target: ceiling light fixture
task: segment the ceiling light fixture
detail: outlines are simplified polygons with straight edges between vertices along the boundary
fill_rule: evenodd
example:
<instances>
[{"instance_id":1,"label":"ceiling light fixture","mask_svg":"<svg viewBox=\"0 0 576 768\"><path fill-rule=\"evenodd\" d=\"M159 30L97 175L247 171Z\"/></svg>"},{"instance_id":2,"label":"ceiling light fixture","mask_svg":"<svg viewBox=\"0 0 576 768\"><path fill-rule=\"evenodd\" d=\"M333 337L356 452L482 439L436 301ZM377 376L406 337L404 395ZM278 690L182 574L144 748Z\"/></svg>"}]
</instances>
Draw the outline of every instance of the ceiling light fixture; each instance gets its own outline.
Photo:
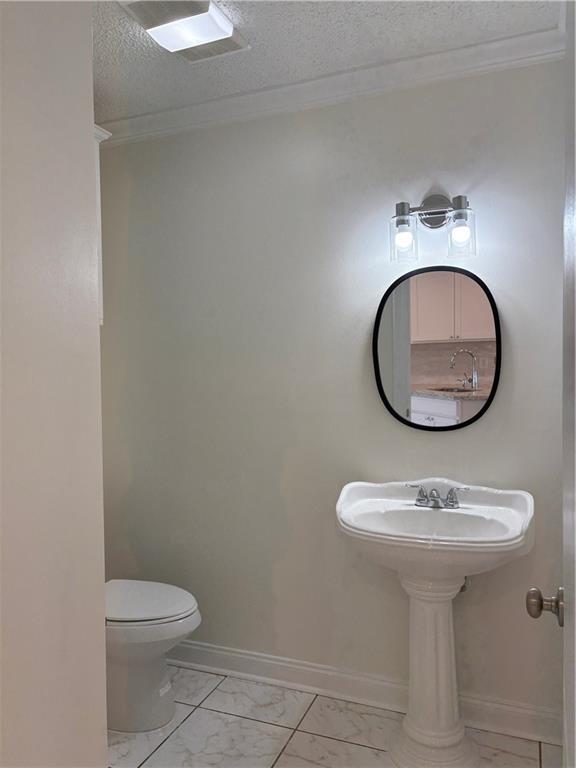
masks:
<instances>
[{"instance_id":1,"label":"ceiling light fixture","mask_svg":"<svg viewBox=\"0 0 576 768\"><path fill-rule=\"evenodd\" d=\"M417 227L418 223L429 229L438 229L447 225L448 233L448 257L453 258L476 256L475 216L474 211L468 207L468 197L461 195L450 199L443 195L435 194L426 197L421 206L413 207L407 202L396 203L396 214L390 221L390 251L391 261L418 261L418 236Z\"/></svg>"},{"instance_id":2,"label":"ceiling light fixture","mask_svg":"<svg viewBox=\"0 0 576 768\"><path fill-rule=\"evenodd\" d=\"M159 46L192 62L247 49L249 45L234 28L233 23L215 3L208 0L176 0L151 2L147 0L121 2L124 9L147 33Z\"/></svg>"},{"instance_id":3,"label":"ceiling light fixture","mask_svg":"<svg viewBox=\"0 0 576 768\"><path fill-rule=\"evenodd\" d=\"M157 43L170 52L180 51L188 48L206 44L231 37L234 31L232 23L216 5L211 2L207 11L149 28L146 31Z\"/></svg>"}]
</instances>

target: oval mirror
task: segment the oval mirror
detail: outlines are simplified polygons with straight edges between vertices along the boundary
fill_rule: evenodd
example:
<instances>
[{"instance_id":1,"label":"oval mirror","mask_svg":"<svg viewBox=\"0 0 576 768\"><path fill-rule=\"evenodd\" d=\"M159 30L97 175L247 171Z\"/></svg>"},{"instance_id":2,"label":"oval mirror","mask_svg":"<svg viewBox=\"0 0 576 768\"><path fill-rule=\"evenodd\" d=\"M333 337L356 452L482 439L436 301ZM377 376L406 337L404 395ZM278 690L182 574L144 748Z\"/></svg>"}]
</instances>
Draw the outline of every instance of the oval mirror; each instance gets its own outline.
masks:
<instances>
[{"instance_id":1,"label":"oval mirror","mask_svg":"<svg viewBox=\"0 0 576 768\"><path fill-rule=\"evenodd\" d=\"M447 431L463 427L476 421L488 409L495 395L500 372L501 350L500 326L496 305L488 287L475 275L461 268L437 266L413 271L396 280L386 292L378 307L373 336L373 357L376 381L381 398L390 412L403 423L419 429Z\"/></svg>"}]
</instances>

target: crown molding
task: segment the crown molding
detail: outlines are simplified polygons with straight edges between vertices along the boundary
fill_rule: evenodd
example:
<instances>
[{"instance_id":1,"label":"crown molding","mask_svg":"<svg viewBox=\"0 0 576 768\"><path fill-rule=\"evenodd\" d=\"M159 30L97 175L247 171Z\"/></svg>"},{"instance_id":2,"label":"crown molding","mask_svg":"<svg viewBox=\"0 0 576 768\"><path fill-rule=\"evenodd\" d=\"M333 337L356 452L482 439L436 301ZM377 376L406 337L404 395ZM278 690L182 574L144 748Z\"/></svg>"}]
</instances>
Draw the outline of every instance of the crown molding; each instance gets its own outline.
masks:
<instances>
[{"instance_id":1,"label":"crown molding","mask_svg":"<svg viewBox=\"0 0 576 768\"><path fill-rule=\"evenodd\" d=\"M249 120L257 117L301 110L332 104L360 96L374 95L388 91L560 59L565 53L565 34L562 20L557 28L503 39L461 48L450 51L400 60L373 67L354 70L294 84L213 100L187 107L102 123L103 127L112 134L105 147L175 134L214 124Z\"/></svg>"},{"instance_id":2,"label":"crown molding","mask_svg":"<svg viewBox=\"0 0 576 768\"><path fill-rule=\"evenodd\" d=\"M111 137L112 133L95 124L94 125L94 137L99 143L106 140Z\"/></svg>"}]
</instances>

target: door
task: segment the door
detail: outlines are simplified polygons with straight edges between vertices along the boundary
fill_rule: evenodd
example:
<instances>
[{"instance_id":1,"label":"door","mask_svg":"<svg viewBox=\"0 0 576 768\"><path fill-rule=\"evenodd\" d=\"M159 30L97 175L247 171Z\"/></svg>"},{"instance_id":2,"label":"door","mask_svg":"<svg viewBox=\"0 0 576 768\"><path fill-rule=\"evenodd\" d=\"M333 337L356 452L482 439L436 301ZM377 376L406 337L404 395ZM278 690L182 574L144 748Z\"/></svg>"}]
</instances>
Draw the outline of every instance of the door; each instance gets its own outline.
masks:
<instances>
[{"instance_id":1,"label":"door","mask_svg":"<svg viewBox=\"0 0 576 768\"><path fill-rule=\"evenodd\" d=\"M564 258L565 270L564 323L564 389L563 393L564 413L564 478L563 523L563 585L565 589L564 664L564 767L576 766L575 703L575 560L576 553L575 538L575 447L576 437L575 414L575 380L576 344L575 321L575 265L574 252L576 241L574 150L575 132L574 109L575 65L574 50L575 22L574 3L567 3L567 54L566 58L568 95L567 155L566 160L566 194L564 224Z\"/></svg>"},{"instance_id":2,"label":"door","mask_svg":"<svg viewBox=\"0 0 576 768\"><path fill-rule=\"evenodd\" d=\"M576 245L575 178L575 124L574 115L575 103L574 94L575 82L574 69L575 7L573 3L566 3L567 54L566 58L568 95L567 102L566 187L564 219L564 247L563 370L563 546L563 593L559 592L550 599L542 601L539 589L534 591L534 602L527 607L538 616L542 610L558 611L558 598L563 598L563 768L572 768L576 767L575 698L575 648L576 638L575 615L575 568L576 546L575 532L576 504L575 484L576 468L576 412L575 403L576 361L575 292L576 288L575 273L576 266L574 252Z\"/></svg>"}]
</instances>

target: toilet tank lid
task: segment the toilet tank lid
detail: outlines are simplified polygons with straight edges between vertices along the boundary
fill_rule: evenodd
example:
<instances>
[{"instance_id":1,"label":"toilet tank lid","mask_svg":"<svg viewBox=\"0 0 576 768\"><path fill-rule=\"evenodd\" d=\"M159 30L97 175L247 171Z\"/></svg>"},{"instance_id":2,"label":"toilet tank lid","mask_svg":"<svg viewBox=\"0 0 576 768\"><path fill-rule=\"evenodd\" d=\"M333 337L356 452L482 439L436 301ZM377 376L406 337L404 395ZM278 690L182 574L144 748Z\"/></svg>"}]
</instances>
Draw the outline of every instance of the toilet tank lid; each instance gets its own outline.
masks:
<instances>
[{"instance_id":1,"label":"toilet tank lid","mask_svg":"<svg viewBox=\"0 0 576 768\"><path fill-rule=\"evenodd\" d=\"M193 595L185 590L175 586L161 583L135 580L111 580L106 583L106 618L111 621L149 621L157 619L164 619L188 615L198 609L197 602Z\"/></svg>"}]
</instances>

